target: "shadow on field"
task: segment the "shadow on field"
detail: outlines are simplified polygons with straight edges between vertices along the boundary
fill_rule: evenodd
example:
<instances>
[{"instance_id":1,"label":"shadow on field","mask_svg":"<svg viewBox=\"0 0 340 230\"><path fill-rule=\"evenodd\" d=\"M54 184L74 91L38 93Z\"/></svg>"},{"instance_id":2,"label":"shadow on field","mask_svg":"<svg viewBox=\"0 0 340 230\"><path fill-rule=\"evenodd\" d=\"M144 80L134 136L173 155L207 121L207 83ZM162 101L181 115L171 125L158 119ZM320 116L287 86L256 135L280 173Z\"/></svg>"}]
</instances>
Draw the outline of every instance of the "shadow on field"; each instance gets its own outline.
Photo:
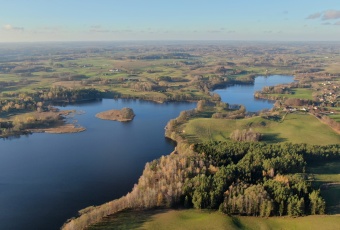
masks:
<instances>
[{"instance_id":1,"label":"shadow on field","mask_svg":"<svg viewBox=\"0 0 340 230\"><path fill-rule=\"evenodd\" d=\"M325 199L326 203L326 213L329 214L340 214L340 184L338 185L332 186L326 189L322 189L321 192L322 197Z\"/></svg>"},{"instance_id":2,"label":"shadow on field","mask_svg":"<svg viewBox=\"0 0 340 230\"><path fill-rule=\"evenodd\" d=\"M186 134L184 135L186 140L190 143L199 143L200 142L199 138L195 135L191 134Z\"/></svg>"},{"instance_id":3,"label":"shadow on field","mask_svg":"<svg viewBox=\"0 0 340 230\"><path fill-rule=\"evenodd\" d=\"M168 210L157 209L153 209L155 210L144 210L138 211L132 210L128 210L117 213L104 218L103 221L88 228L86 229L89 230L107 230L111 229L120 230L125 230L136 229L142 227L144 223L149 221L152 220L154 215L166 212Z\"/></svg>"},{"instance_id":4,"label":"shadow on field","mask_svg":"<svg viewBox=\"0 0 340 230\"><path fill-rule=\"evenodd\" d=\"M309 163L306 171L313 179L312 183L315 188L321 190L321 196L325 199L326 203L326 214L340 214L340 160L331 160L329 161L318 161Z\"/></svg>"},{"instance_id":5,"label":"shadow on field","mask_svg":"<svg viewBox=\"0 0 340 230\"><path fill-rule=\"evenodd\" d=\"M233 216L232 219L233 224L238 228L240 229L244 229L245 227L244 226L239 219L239 218Z\"/></svg>"},{"instance_id":6,"label":"shadow on field","mask_svg":"<svg viewBox=\"0 0 340 230\"><path fill-rule=\"evenodd\" d=\"M215 112L207 111L203 112L201 112L196 115L195 115L192 117L199 118L211 118L212 116Z\"/></svg>"},{"instance_id":7,"label":"shadow on field","mask_svg":"<svg viewBox=\"0 0 340 230\"><path fill-rule=\"evenodd\" d=\"M340 174L340 160L333 160L331 161L325 161L327 162L320 161L312 162L308 164L307 172L309 173L320 174Z\"/></svg>"},{"instance_id":8,"label":"shadow on field","mask_svg":"<svg viewBox=\"0 0 340 230\"><path fill-rule=\"evenodd\" d=\"M268 134L269 133L265 134L262 134L262 137L261 141L265 141L264 142L272 144L282 142L287 141L287 138L282 138L278 136L281 134L277 133L272 133Z\"/></svg>"}]
</instances>

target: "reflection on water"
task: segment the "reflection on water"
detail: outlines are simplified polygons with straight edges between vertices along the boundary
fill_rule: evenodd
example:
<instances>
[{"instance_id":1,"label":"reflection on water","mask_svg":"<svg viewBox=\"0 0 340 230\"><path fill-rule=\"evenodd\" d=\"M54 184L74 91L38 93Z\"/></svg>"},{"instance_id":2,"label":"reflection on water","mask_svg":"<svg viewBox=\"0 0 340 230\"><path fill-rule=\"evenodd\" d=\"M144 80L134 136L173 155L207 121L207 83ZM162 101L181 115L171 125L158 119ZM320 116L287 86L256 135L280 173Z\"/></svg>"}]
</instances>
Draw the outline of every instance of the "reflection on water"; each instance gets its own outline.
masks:
<instances>
[{"instance_id":1,"label":"reflection on water","mask_svg":"<svg viewBox=\"0 0 340 230\"><path fill-rule=\"evenodd\" d=\"M273 107L274 101L271 101L262 99L258 99L254 98L254 93L260 90L266 86L272 86L280 84L285 84L294 82L294 76L273 75L271 76L262 76L256 77L253 85L237 85L229 86L224 89L218 89L213 91L221 96L222 101L231 104L240 104L244 105L249 112L254 112L259 111L265 109L269 109Z\"/></svg>"},{"instance_id":2,"label":"reflection on water","mask_svg":"<svg viewBox=\"0 0 340 230\"><path fill-rule=\"evenodd\" d=\"M122 100L104 99L104 100L71 105L61 109L74 109L78 111L85 111L85 115L76 113L72 119L77 120L78 124L86 128L85 132L74 134L45 134L39 133L18 138L3 139L0 143L0 229L58 229L69 218L76 215L78 210L91 205L98 205L126 194L137 181L143 170L145 163L173 151L174 143L164 138L164 127L169 120L178 116L180 111L194 108L196 103L167 103L163 104L134 100ZM97 119L94 114L111 109L120 109L124 107L131 107L136 115L133 121L126 123Z\"/></svg>"},{"instance_id":3,"label":"reflection on water","mask_svg":"<svg viewBox=\"0 0 340 230\"><path fill-rule=\"evenodd\" d=\"M100 100L65 106L65 109L85 111L85 114L75 114L71 119L77 120L78 124L86 128L85 132L74 134L36 134L6 139L0 142L0 229L58 229L66 219L76 215L78 210L91 205L98 205L123 195L132 189L133 185L141 174L145 163L173 151L174 143L164 138L164 127L169 120L178 116L181 111L195 108L196 103L169 103L159 104L145 101L104 99ZM244 104L249 112L272 107L272 102L253 99L253 93L265 86L293 82L293 76L273 76L271 77L257 77L254 85L238 85L215 91L221 95L223 101L233 104ZM137 115L132 122L124 123L97 119L94 114L107 110L124 108L122 107L131 107Z\"/></svg>"}]
</instances>

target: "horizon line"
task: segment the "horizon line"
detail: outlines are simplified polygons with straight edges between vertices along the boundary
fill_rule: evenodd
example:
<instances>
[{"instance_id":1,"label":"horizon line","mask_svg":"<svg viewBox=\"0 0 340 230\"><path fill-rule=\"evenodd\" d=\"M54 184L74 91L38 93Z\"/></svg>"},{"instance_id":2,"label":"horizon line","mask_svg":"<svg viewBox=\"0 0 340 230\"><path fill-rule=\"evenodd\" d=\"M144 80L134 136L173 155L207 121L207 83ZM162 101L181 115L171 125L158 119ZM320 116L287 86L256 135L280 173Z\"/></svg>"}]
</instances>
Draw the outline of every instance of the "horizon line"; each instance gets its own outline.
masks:
<instances>
[{"instance_id":1,"label":"horizon line","mask_svg":"<svg viewBox=\"0 0 340 230\"><path fill-rule=\"evenodd\" d=\"M212 39L208 40L202 39L194 39L196 40L188 39L174 39L166 40L158 39L160 40L154 39L155 40L149 39L150 40L144 39L146 40L63 40L57 41L59 40L53 41L0 41L0 44L19 44L30 43L28 44L37 43L95 43L95 42L99 43L112 42L112 43L117 42L258 42L279 43L302 43L300 42L313 43L318 42L323 43L327 42L336 43L340 43L340 40L229 40L215 39L217 40Z\"/></svg>"}]
</instances>

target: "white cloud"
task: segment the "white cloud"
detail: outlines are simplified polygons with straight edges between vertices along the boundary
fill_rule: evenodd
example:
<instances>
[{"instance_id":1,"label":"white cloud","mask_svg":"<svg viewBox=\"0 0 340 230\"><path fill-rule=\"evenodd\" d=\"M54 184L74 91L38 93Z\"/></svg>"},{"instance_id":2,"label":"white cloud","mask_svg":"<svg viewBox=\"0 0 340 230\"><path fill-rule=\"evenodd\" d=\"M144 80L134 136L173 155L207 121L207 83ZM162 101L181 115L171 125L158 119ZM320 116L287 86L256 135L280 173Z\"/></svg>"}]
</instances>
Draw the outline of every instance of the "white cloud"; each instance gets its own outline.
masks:
<instances>
[{"instance_id":1,"label":"white cloud","mask_svg":"<svg viewBox=\"0 0 340 230\"><path fill-rule=\"evenodd\" d=\"M15 27L9 24L5 25L3 27L4 30L9 31L24 31L24 27Z\"/></svg>"},{"instance_id":2,"label":"white cloud","mask_svg":"<svg viewBox=\"0 0 340 230\"><path fill-rule=\"evenodd\" d=\"M7 25L3 26L3 29L7 30L11 30L12 28L12 26L10 25Z\"/></svg>"},{"instance_id":3,"label":"white cloud","mask_svg":"<svg viewBox=\"0 0 340 230\"><path fill-rule=\"evenodd\" d=\"M315 13L310 15L305 19L316 19L321 17L322 13Z\"/></svg>"},{"instance_id":4,"label":"white cloud","mask_svg":"<svg viewBox=\"0 0 340 230\"><path fill-rule=\"evenodd\" d=\"M325 11L323 15L322 20L326 20L339 19L340 17L340 11L336 10L327 10L329 11Z\"/></svg>"},{"instance_id":5,"label":"white cloud","mask_svg":"<svg viewBox=\"0 0 340 230\"><path fill-rule=\"evenodd\" d=\"M309 15L306 19L316 19L321 18L323 20L330 20L339 19L340 17L340 11L338 10L326 10L328 11L314 13L314 14Z\"/></svg>"}]
</instances>

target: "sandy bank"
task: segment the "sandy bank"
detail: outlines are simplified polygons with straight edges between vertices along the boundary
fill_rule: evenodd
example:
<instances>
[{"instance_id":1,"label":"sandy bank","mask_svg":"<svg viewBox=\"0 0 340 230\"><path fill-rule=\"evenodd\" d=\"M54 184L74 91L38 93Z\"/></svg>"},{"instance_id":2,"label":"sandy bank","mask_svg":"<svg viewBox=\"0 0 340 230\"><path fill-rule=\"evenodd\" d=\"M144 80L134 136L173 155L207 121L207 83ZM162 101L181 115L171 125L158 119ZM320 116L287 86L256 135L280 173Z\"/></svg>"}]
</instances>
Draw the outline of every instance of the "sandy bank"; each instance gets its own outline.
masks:
<instances>
[{"instance_id":1,"label":"sandy bank","mask_svg":"<svg viewBox=\"0 0 340 230\"><path fill-rule=\"evenodd\" d=\"M49 133L59 134L68 133L76 133L81 132L86 130L85 128L77 125L71 124L64 124L59 126L46 128L31 129L28 131L35 133L42 133L40 132Z\"/></svg>"}]
</instances>

